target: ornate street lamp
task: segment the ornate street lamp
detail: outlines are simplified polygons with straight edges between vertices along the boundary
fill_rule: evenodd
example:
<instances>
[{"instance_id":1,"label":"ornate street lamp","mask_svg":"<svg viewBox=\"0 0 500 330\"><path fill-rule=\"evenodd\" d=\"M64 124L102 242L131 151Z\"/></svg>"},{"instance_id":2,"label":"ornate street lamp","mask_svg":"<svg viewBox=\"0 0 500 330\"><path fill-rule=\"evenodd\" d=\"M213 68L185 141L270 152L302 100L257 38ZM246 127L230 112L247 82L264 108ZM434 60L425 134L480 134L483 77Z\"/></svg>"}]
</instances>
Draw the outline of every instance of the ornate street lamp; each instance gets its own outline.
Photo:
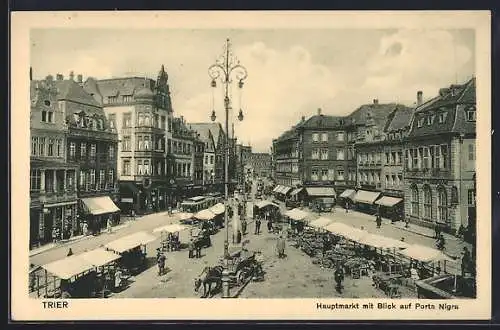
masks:
<instances>
[{"instance_id":1,"label":"ornate street lamp","mask_svg":"<svg viewBox=\"0 0 500 330\"><path fill-rule=\"evenodd\" d=\"M217 80L220 80L224 87L225 131L225 180L224 184L225 188L225 198L224 202L226 211L228 209L229 191L228 192L229 176L229 117L229 111L231 107L231 103L229 89L233 82L233 78L237 80L239 89L243 88L243 82L247 76L247 71L232 54L230 40L226 38L224 53L217 62L209 67L208 72L211 79L211 87L215 89L217 86ZM229 298L229 272L228 268L229 250L228 252L229 244L228 216L227 211L224 214L224 218L226 234L224 245L224 259L222 279L223 285L223 298ZM241 122L243 119L243 112L240 107L238 118ZM215 110L212 110L211 118L212 122L216 120ZM214 97L212 93L212 109L214 109L213 102Z\"/></svg>"}]
</instances>

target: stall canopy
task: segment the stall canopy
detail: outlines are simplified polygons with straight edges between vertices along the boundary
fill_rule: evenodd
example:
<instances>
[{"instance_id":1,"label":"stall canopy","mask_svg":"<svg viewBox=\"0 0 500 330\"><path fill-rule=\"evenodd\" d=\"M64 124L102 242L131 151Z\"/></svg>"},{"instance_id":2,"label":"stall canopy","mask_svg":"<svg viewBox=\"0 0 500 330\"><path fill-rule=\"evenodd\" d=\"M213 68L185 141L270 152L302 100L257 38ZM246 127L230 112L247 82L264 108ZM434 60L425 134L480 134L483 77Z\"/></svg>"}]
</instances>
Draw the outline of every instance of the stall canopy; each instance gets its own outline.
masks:
<instances>
[{"instance_id":1,"label":"stall canopy","mask_svg":"<svg viewBox=\"0 0 500 330\"><path fill-rule=\"evenodd\" d=\"M198 212L194 215L194 218L201 220L211 220L217 215L208 209L205 209Z\"/></svg>"},{"instance_id":2,"label":"stall canopy","mask_svg":"<svg viewBox=\"0 0 500 330\"><path fill-rule=\"evenodd\" d=\"M67 257L42 266L45 270L61 279L66 280L95 268L95 266L81 257L76 255L71 256Z\"/></svg>"},{"instance_id":3,"label":"stall canopy","mask_svg":"<svg viewBox=\"0 0 500 330\"><path fill-rule=\"evenodd\" d=\"M287 186L284 186L279 192L285 195L291 190L292 190L292 188Z\"/></svg>"},{"instance_id":4,"label":"stall canopy","mask_svg":"<svg viewBox=\"0 0 500 330\"><path fill-rule=\"evenodd\" d=\"M314 196L329 197L335 197L336 195L335 189L332 187L307 187L306 190L308 195L314 197Z\"/></svg>"},{"instance_id":5,"label":"stall canopy","mask_svg":"<svg viewBox=\"0 0 500 330\"><path fill-rule=\"evenodd\" d=\"M273 192L277 193L282 187L281 185L277 185L273 190Z\"/></svg>"},{"instance_id":6,"label":"stall canopy","mask_svg":"<svg viewBox=\"0 0 500 330\"><path fill-rule=\"evenodd\" d=\"M285 216L297 221L306 220L306 218L310 216L310 214L297 208L295 208L285 213Z\"/></svg>"},{"instance_id":7,"label":"stall canopy","mask_svg":"<svg viewBox=\"0 0 500 330\"><path fill-rule=\"evenodd\" d=\"M380 194L380 192L373 192L361 190L359 190L355 196L354 199L355 203L356 202L368 204L373 204Z\"/></svg>"},{"instance_id":8,"label":"stall canopy","mask_svg":"<svg viewBox=\"0 0 500 330\"><path fill-rule=\"evenodd\" d=\"M96 267L98 267L106 265L120 258L121 256L115 253L106 250L102 248L98 248L84 253L80 255L79 256Z\"/></svg>"},{"instance_id":9,"label":"stall canopy","mask_svg":"<svg viewBox=\"0 0 500 330\"><path fill-rule=\"evenodd\" d=\"M403 200L400 198L391 197L387 196L383 196L378 200L374 203L376 204L384 206L391 207L401 202Z\"/></svg>"},{"instance_id":10,"label":"stall canopy","mask_svg":"<svg viewBox=\"0 0 500 330\"><path fill-rule=\"evenodd\" d=\"M333 220L327 218L321 217L315 220L310 223L309 222L309 226L317 228L322 228L328 225L333 222Z\"/></svg>"},{"instance_id":11,"label":"stall canopy","mask_svg":"<svg viewBox=\"0 0 500 330\"><path fill-rule=\"evenodd\" d=\"M297 188L293 190L290 194L292 196L294 196L301 192L304 188Z\"/></svg>"},{"instance_id":12,"label":"stall canopy","mask_svg":"<svg viewBox=\"0 0 500 330\"><path fill-rule=\"evenodd\" d=\"M254 205L259 208L263 208L267 206L271 206L271 205L279 208L279 205L276 204L267 200L263 200L259 202Z\"/></svg>"},{"instance_id":13,"label":"stall canopy","mask_svg":"<svg viewBox=\"0 0 500 330\"><path fill-rule=\"evenodd\" d=\"M189 200L196 202L200 201L206 198L203 196L197 196L189 198Z\"/></svg>"},{"instance_id":14,"label":"stall canopy","mask_svg":"<svg viewBox=\"0 0 500 330\"><path fill-rule=\"evenodd\" d=\"M356 193L356 191L351 189L347 189L343 191L339 197L342 198L347 198L352 199Z\"/></svg>"},{"instance_id":15,"label":"stall canopy","mask_svg":"<svg viewBox=\"0 0 500 330\"><path fill-rule=\"evenodd\" d=\"M188 229L186 228L188 227L177 224L171 224L163 226L154 229L153 232L164 232L173 233L182 231Z\"/></svg>"},{"instance_id":16,"label":"stall canopy","mask_svg":"<svg viewBox=\"0 0 500 330\"><path fill-rule=\"evenodd\" d=\"M217 215L223 214L225 212L225 208L224 204L220 203L217 203L209 209L211 212Z\"/></svg>"},{"instance_id":17,"label":"stall canopy","mask_svg":"<svg viewBox=\"0 0 500 330\"><path fill-rule=\"evenodd\" d=\"M103 214L119 212L120 210L114 203L109 196L103 196L101 197L83 198L81 199L88 213L94 215L101 215Z\"/></svg>"},{"instance_id":18,"label":"stall canopy","mask_svg":"<svg viewBox=\"0 0 500 330\"><path fill-rule=\"evenodd\" d=\"M455 261L440 251L439 250L420 245L414 244L399 252L403 255L410 258L423 262L447 261Z\"/></svg>"},{"instance_id":19,"label":"stall canopy","mask_svg":"<svg viewBox=\"0 0 500 330\"><path fill-rule=\"evenodd\" d=\"M193 213L180 212L175 215L175 217L182 221L183 220L187 220L192 218L193 217Z\"/></svg>"},{"instance_id":20,"label":"stall canopy","mask_svg":"<svg viewBox=\"0 0 500 330\"><path fill-rule=\"evenodd\" d=\"M410 246L409 244L398 240L383 236L369 233L371 234L366 235L359 240L359 243L382 249L392 248L396 248L400 249L407 248Z\"/></svg>"},{"instance_id":21,"label":"stall canopy","mask_svg":"<svg viewBox=\"0 0 500 330\"><path fill-rule=\"evenodd\" d=\"M335 222L326 226L325 229L333 233L333 234L341 236L353 241L359 241L365 236L369 234L369 233L363 230L346 225L342 223L339 223Z\"/></svg>"},{"instance_id":22,"label":"stall canopy","mask_svg":"<svg viewBox=\"0 0 500 330\"><path fill-rule=\"evenodd\" d=\"M141 231L121 238L111 242L105 245L105 248L112 250L118 253L122 253L137 247L154 241L158 238L145 232Z\"/></svg>"}]
</instances>

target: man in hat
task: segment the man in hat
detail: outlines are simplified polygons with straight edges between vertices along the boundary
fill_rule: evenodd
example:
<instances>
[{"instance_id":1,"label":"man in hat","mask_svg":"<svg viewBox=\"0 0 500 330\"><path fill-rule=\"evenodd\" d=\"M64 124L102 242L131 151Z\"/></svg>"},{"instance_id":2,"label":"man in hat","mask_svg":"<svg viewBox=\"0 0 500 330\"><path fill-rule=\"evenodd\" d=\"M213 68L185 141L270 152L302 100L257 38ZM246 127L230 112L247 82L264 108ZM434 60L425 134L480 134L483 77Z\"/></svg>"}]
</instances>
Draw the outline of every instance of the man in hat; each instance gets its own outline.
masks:
<instances>
[{"instance_id":1,"label":"man in hat","mask_svg":"<svg viewBox=\"0 0 500 330\"><path fill-rule=\"evenodd\" d=\"M276 246L279 259L280 258L284 258L285 256L285 240L282 234L280 234L277 240L277 246Z\"/></svg>"},{"instance_id":2,"label":"man in hat","mask_svg":"<svg viewBox=\"0 0 500 330\"><path fill-rule=\"evenodd\" d=\"M334 273L334 278L336 283L336 287L335 287L338 293L342 293L342 287L343 289L342 283L344 279L344 272L343 267L339 264L337 264L336 269Z\"/></svg>"},{"instance_id":3,"label":"man in hat","mask_svg":"<svg viewBox=\"0 0 500 330\"><path fill-rule=\"evenodd\" d=\"M466 276L465 275L469 269L469 266L471 262L471 255L467 247L464 247L463 249L461 263L461 268L462 276Z\"/></svg>"},{"instance_id":4,"label":"man in hat","mask_svg":"<svg viewBox=\"0 0 500 330\"><path fill-rule=\"evenodd\" d=\"M158 262L158 266L159 270L158 275L160 276L164 274L165 268L166 257L164 253L160 252L160 254L157 261Z\"/></svg>"}]
</instances>

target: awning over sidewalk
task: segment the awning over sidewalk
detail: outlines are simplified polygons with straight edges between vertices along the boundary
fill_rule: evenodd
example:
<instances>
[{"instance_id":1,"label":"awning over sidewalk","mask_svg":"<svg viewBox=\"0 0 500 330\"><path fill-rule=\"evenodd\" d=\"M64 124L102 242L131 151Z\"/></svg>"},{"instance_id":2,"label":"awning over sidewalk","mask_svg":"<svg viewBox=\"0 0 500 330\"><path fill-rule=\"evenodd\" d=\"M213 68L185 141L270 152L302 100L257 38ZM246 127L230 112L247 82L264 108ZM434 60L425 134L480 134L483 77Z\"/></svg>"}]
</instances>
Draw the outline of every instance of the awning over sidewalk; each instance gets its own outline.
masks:
<instances>
[{"instance_id":1,"label":"awning over sidewalk","mask_svg":"<svg viewBox=\"0 0 500 330\"><path fill-rule=\"evenodd\" d=\"M343 191L339 197L342 198L346 198L353 199L353 198L356 193L356 191L352 189L347 189Z\"/></svg>"},{"instance_id":2,"label":"awning over sidewalk","mask_svg":"<svg viewBox=\"0 0 500 330\"><path fill-rule=\"evenodd\" d=\"M375 200L379 197L381 193L379 192L373 192L361 190L359 190L354 198L355 203L356 202L368 204L373 204Z\"/></svg>"},{"instance_id":3,"label":"awning over sidewalk","mask_svg":"<svg viewBox=\"0 0 500 330\"><path fill-rule=\"evenodd\" d=\"M320 197L336 197L336 193L334 188L332 187L307 187L306 189L307 193L309 196Z\"/></svg>"},{"instance_id":4,"label":"awning over sidewalk","mask_svg":"<svg viewBox=\"0 0 500 330\"><path fill-rule=\"evenodd\" d=\"M403 201L402 200L401 198L390 197L388 196L383 196L378 200L374 203L376 204L389 207L393 207L395 205Z\"/></svg>"},{"instance_id":5,"label":"awning over sidewalk","mask_svg":"<svg viewBox=\"0 0 500 330\"><path fill-rule=\"evenodd\" d=\"M73 277L84 273L90 270L94 269L95 266L91 263L87 261L80 256L74 255L58 260L42 266L45 270L63 280L67 280Z\"/></svg>"},{"instance_id":6,"label":"awning over sidewalk","mask_svg":"<svg viewBox=\"0 0 500 330\"><path fill-rule=\"evenodd\" d=\"M97 248L97 249L86 252L80 255L79 256L96 267L100 267L108 264L122 257L120 255L106 250L102 248Z\"/></svg>"},{"instance_id":7,"label":"awning over sidewalk","mask_svg":"<svg viewBox=\"0 0 500 330\"><path fill-rule=\"evenodd\" d=\"M297 188L293 190L290 194L290 196L292 196L296 195L301 192L304 188Z\"/></svg>"},{"instance_id":8,"label":"awning over sidewalk","mask_svg":"<svg viewBox=\"0 0 500 330\"><path fill-rule=\"evenodd\" d=\"M119 212L120 210L114 203L109 196L101 196L103 197L83 198L81 199L86 209L87 213L94 215L101 215L103 214Z\"/></svg>"},{"instance_id":9,"label":"awning over sidewalk","mask_svg":"<svg viewBox=\"0 0 500 330\"><path fill-rule=\"evenodd\" d=\"M145 232L141 231L134 234L123 237L109 243L105 245L105 248L114 251L118 253L122 253L142 245L145 245L156 240L156 237Z\"/></svg>"}]
</instances>

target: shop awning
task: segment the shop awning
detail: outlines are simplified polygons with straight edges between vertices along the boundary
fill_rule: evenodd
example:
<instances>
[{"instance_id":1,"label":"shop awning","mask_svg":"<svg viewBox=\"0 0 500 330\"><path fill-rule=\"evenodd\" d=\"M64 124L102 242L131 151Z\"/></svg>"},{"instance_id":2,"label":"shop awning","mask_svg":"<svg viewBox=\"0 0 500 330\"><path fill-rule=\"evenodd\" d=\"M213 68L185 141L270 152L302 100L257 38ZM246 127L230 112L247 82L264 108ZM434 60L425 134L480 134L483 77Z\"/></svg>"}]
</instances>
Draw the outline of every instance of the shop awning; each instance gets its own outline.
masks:
<instances>
[{"instance_id":1,"label":"shop awning","mask_svg":"<svg viewBox=\"0 0 500 330\"><path fill-rule=\"evenodd\" d=\"M136 194L140 192L139 188L132 182L120 182L119 187L120 192L122 195L124 191L128 190L133 193Z\"/></svg>"},{"instance_id":2,"label":"shop awning","mask_svg":"<svg viewBox=\"0 0 500 330\"><path fill-rule=\"evenodd\" d=\"M307 187L306 190L308 195L311 196L334 197L336 196L336 194L335 189L332 187Z\"/></svg>"},{"instance_id":3,"label":"shop awning","mask_svg":"<svg viewBox=\"0 0 500 330\"><path fill-rule=\"evenodd\" d=\"M103 197L83 198L81 199L85 206L87 213L94 215L101 215L103 214L119 212L120 210L114 203L109 196L101 196Z\"/></svg>"},{"instance_id":4,"label":"shop awning","mask_svg":"<svg viewBox=\"0 0 500 330\"><path fill-rule=\"evenodd\" d=\"M292 188L287 186L284 186L279 192L285 195L291 190L292 190Z\"/></svg>"},{"instance_id":5,"label":"shop awning","mask_svg":"<svg viewBox=\"0 0 500 330\"><path fill-rule=\"evenodd\" d=\"M423 262L444 261L444 260L449 261L455 261L440 251L436 249L416 244L413 244L408 247L400 252L400 254L413 259Z\"/></svg>"},{"instance_id":6,"label":"shop awning","mask_svg":"<svg viewBox=\"0 0 500 330\"><path fill-rule=\"evenodd\" d=\"M279 208L279 205L276 204L267 200L263 200L259 202L254 205L259 208L263 208L267 206L271 206L271 205Z\"/></svg>"},{"instance_id":7,"label":"shop awning","mask_svg":"<svg viewBox=\"0 0 500 330\"><path fill-rule=\"evenodd\" d=\"M352 199L353 197L356 193L356 191L352 189L347 189L343 191L339 197L342 198L347 198Z\"/></svg>"},{"instance_id":8,"label":"shop awning","mask_svg":"<svg viewBox=\"0 0 500 330\"><path fill-rule=\"evenodd\" d=\"M355 202L363 203L368 204L373 204L375 200L379 197L380 193L381 192L373 192L361 190L359 190L355 196L354 199Z\"/></svg>"},{"instance_id":9,"label":"shop awning","mask_svg":"<svg viewBox=\"0 0 500 330\"><path fill-rule=\"evenodd\" d=\"M290 196L292 196L296 195L301 192L304 188L297 188L293 190L290 194Z\"/></svg>"},{"instance_id":10,"label":"shop awning","mask_svg":"<svg viewBox=\"0 0 500 330\"><path fill-rule=\"evenodd\" d=\"M74 255L58 260L42 266L45 270L63 280L67 280L73 277L84 273L95 268L93 264L80 257L81 256Z\"/></svg>"},{"instance_id":11,"label":"shop awning","mask_svg":"<svg viewBox=\"0 0 500 330\"><path fill-rule=\"evenodd\" d=\"M118 253L122 253L142 245L145 245L156 240L156 237L145 232L141 231L131 235L126 236L111 242L105 245L105 248L114 251Z\"/></svg>"},{"instance_id":12,"label":"shop awning","mask_svg":"<svg viewBox=\"0 0 500 330\"><path fill-rule=\"evenodd\" d=\"M316 228L322 228L334 222L334 220L322 217L319 218L309 223L309 226Z\"/></svg>"},{"instance_id":13,"label":"shop awning","mask_svg":"<svg viewBox=\"0 0 500 330\"><path fill-rule=\"evenodd\" d=\"M360 239L359 243L382 249L391 249L396 248L400 249L407 248L410 246L409 244L389 237L373 234L370 233Z\"/></svg>"},{"instance_id":14,"label":"shop awning","mask_svg":"<svg viewBox=\"0 0 500 330\"><path fill-rule=\"evenodd\" d=\"M216 204L210 208L209 209L211 212L217 215L223 214L225 212L225 208L224 204L220 203L218 203Z\"/></svg>"},{"instance_id":15,"label":"shop awning","mask_svg":"<svg viewBox=\"0 0 500 330\"><path fill-rule=\"evenodd\" d=\"M202 200L206 198L205 196L197 196L189 198L189 200L197 202Z\"/></svg>"},{"instance_id":16,"label":"shop awning","mask_svg":"<svg viewBox=\"0 0 500 330\"><path fill-rule=\"evenodd\" d=\"M211 220L217 215L208 209L204 209L194 214L194 218L201 220Z\"/></svg>"},{"instance_id":17,"label":"shop awning","mask_svg":"<svg viewBox=\"0 0 500 330\"><path fill-rule=\"evenodd\" d=\"M390 197L388 196L383 196L378 200L374 203L376 204L384 206L391 207L403 201L402 200L401 198Z\"/></svg>"},{"instance_id":18,"label":"shop awning","mask_svg":"<svg viewBox=\"0 0 500 330\"><path fill-rule=\"evenodd\" d=\"M295 208L285 213L285 217L286 216L293 220L300 221L307 220L305 219L311 215L309 213L299 209L300 208Z\"/></svg>"},{"instance_id":19,"label":"shop awning","mask_svg":"<svg viewBox=\"0 0 500 330\"><path fill-rule=\"evenodd\" d=\"M184 226L177 224L170 224L168 225L162 226L154 229L153 231L154 233L159 232L163 232L174 233L182 231L188 229L186 226Z\"/></svg>"},{"instance_id":20,"label":"shop awning","mask_svg":"<svg viewBox=\"0 0 500 330\"><path fill-rule=\"evenodd\" d=\"M121 256L115 253L106 250L102 248L97 248L97 249L86 252L80 255L79 256L96 267L98 267L106 265L120 258L121 258Z\"/></svg>"},{"instance_id":21,"label":"shop awning","mask_svg":"<svg viewBox=\"0 0 500 330\"><path fill-rule=\"evenodd\" d=\"M180 213L176 213L175 216L177 218L181 221L191 219L193 217L193 213L181 212Z\"/></svg>"}]
</instances>

